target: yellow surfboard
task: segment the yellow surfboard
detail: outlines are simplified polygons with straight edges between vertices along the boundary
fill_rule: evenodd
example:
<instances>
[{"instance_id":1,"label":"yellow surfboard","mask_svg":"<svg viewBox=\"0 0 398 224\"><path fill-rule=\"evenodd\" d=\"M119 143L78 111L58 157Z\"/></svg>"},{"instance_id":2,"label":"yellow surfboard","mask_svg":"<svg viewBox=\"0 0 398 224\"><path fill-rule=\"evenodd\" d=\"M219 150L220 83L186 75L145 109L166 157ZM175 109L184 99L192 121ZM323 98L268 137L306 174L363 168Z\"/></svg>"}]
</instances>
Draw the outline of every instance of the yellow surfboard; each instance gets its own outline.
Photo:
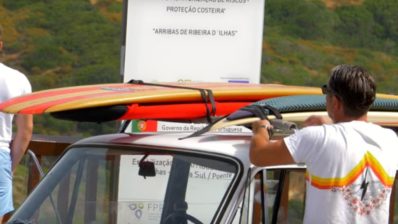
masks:
<instances>
[{"instance_id":1,"label":"yellow surfboard","mask_svg":"<svg viewBox=\"0 0 398 224\"><path fill-rule=\"evenodd\" d=\"M176 83L160 83L170 87L141 84L112 83L114 84L106 84L79 86L53 89L35 92L27 95L15 98L0 104L0 110L9 113L38 114L104 106L128 104L162 104L202 102L202 98L199 89L211 90L217 102L254 102L262 99L288 95L307 94L321 94L320 88L312 87L290 86L274 84L250 84L228 83L188 83L184 84ZM172 85L178 87L173 89Z\"/></svg>"},{"instance_id":2,"label":"yellow surfboard","mask_svg":"<svg viewBox=\"0 0 398 224\"><path fill-rule=\"evenodd\" d=\"M320 95L322 90L317 87L293 86L277 84L216 83L139 83L117 83L90 85L60 88L40 91L20 97L14 98L0 104L0 111L8 113L37 114L50 113L61 119L84 121L97 121L143 119L168 119L172 120L195 119L212 116L221 116L226 115L242 107L260 100L286 96L315 94ZM378 98L398 100L398 96L385 94L377 94Z\"/></svg>"}]
</instances>

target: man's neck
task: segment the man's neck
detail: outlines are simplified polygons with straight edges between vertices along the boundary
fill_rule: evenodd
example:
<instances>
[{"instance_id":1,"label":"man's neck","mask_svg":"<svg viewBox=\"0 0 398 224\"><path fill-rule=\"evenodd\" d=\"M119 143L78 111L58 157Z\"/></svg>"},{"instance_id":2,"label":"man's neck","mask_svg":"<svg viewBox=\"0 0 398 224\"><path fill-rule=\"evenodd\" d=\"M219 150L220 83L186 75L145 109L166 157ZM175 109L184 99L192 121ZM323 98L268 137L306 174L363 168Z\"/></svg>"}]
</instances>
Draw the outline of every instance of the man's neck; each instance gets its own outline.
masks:
<instances>
[{"instance_id":1,"label":"man's neck","mask_svg":"<svg viewBox=\"0 0 398 224\"><path fill-rule=\"evenodd\" d=\"M368 120L367 114L365 114L359 117L352 117L344 116L340 118L335 120L334 123L350 122L353 121L362 121L367 122Z\"/></svg>"}]
</instances>

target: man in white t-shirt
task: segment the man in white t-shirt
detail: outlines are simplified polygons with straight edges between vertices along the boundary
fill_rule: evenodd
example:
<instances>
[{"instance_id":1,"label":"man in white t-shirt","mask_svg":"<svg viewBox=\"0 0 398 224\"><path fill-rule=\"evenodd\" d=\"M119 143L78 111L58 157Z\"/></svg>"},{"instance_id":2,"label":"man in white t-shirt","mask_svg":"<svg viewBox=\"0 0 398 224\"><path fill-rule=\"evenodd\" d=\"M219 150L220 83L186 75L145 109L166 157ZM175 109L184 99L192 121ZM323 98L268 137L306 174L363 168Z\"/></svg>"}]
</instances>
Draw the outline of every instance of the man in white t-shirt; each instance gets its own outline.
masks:
<instances>
[{"instance_id":1,"label":"man in white t-shirt","mask_svg":"<svg viewBox=\"0 0 398 224\"><path fill-rule=\"evenodd\" d=\"M307 167L306 180L307 190L304 223L388 223L390 198L392 188L398 164L398 138L392 130L367 122L367 112L375 99L376 87L374 80L366 70L358 66L348 65L339 65L333 69L328 84L322 87L323 92L326 96L326 105L328 114L333 124L327 124L321 117L312 117L306 121L310 126L297 131L290 136L280 140L270 141L267 129L271 128L269 123L266 119L252 124L253 134L250 150L250 158L253 164L260 166L296 163L305 163Z\"/></svg>"},{"instance_id":2,"label":"man in white t-shirt","mask_svg":"<svg viewBox=\"0 0 398 224\"><path fill-rule=\"evenodd\" d=\"M32 115L16 115L15 117L11 114L7 114L0 112L0 223L1 223L4 215L13 210L12 189L12 178L13 172L25 153L32 135L33 123ZM31 86L26 76L18 71L8 67L1 63L0 64L0 102L3 102L11 98L32 92ZM0 52L3 48L2 35L2 31L0 26ZM12 136L13 128L12 129L13 120L15 120L16 130L15 136Z\"/></svg>"}]
</instances>

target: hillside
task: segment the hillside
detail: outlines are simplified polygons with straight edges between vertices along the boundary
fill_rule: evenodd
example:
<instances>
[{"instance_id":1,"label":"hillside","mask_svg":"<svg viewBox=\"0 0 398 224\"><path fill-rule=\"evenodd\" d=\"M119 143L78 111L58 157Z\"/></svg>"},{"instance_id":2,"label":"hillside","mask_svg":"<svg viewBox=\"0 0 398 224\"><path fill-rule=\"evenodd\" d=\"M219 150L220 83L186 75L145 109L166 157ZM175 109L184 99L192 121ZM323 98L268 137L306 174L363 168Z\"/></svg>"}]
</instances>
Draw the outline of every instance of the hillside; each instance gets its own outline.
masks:
<instances>
[{"instance_id":1,"label":"hillside","mask_svg":"<svg viewBox=\"0 0 398 224\"><path fill-rule=\"evenodd\" d=\"M5 0L0 6L0 20L5 32L4 36L5 48L4 62L21 70L29 76L35 90L45 89L49 87L88 83L118 81L119 56L122 12L122 4L120 0L98 1L39 1L15 1Z\"/></svg>"},{"instance_id":2,"label":"hillside","mask_svg":"<svg viewBox=\"0 0 398 224\"><path fill-rule=\"evenodd\" d=\"M398 30L396 22L398 18L398 0L266 0L267 4L266 13L261 75L262 82L317 86L326 83L330 69L337 64L348 63L363 65L373 72L379 85L377 89L381 92L398 94ZM49 1L39 0L0 0L0 24L4 30L5 50L1 56L3 62L27 74L35 90L66 86L95 83L116 82L120 81L120 46L122 23L122 0L53 0ZM35 134L56 135L73 135L84 136L112 132L118 129L116 121L103 124L76 123L56 120L48 116L36 116L34 130ZM25 197L26 168L22 165L15 176L16 207ZM45 164L46 168L51 165L51 161Z\"/></svg>"},{"instance_id":3,"label":"hillside","mask_svg":"<svg viewBox=\"0 0 398 224\"><path fill-rule=\"evenodd\" d=\"M365 1L363 0L323 0L323 1L327 7L327 8L334 9L341 6L348 5L360 5Z\"/></svg>"},{"instance_id":4,"label":"hillside","mask_svg":"<svg viewBox=\"0 0 398 224\"><path fill-rule=\"evenodd\" d=\"M398 2L393 0L266 0L265 31L261 74L263 82L318 86L326 82L329 70L338 63L350 63L363 65L374 73L379 84L379 91L389 93L397 93L398 65L398 31L396 24L398 20ZM38 90L64 86L120 81L120 45L122 25L122 0L76 0L72 1L56 0L49 1L13 0L0 0L0 20L4 30L5 51L2 60L7 64L20 70L29 76L34 90ZM57 121L47 116L35 117L35 132L39 134L62 135L88 135L116 131L117 124L112 123L103 125Z\"/></svg>"},{"instance_id":5,"label":"hillside","mask_svg":"<svg viewBox=\"0 0 398 224\"><path fill-rule=\"evenodd\" d=\"M396 81L398 77L398 31L396 23L398 16L398 2L393 0L368 0L358 1L354 0L316 1L312 0L302 1L286 0L280 1L272 0L267 3L263 57L262 74L262 82L278 82L288 84L300 84L318 86L326 82L330 69L337 64L346 63L362 65L369 69L374 75L378 84L378 91L388 93L397 94Z\"/></svg>"},{"instance_id":6,"label":"hillside","mask_svg":"<svg viewBox=\"0 0 398 224\"><path fill-rule=\"evenodd\" d=\"M5 64L16 68L26 74L31 81L34 91L57 87L96 83L117 82L121 81L119 68L120 62L120 41L122 17L122 0L92 1L84 0L70 1L56 0L52 1L4 0L0 2L0 19L4 32L4 50L2 60ZM117 125L112 122L104 125L94 124L77 124L72 122L58 121L46 115L35 117L35 127L34 132L38 134L59 135L84 135L105 133L117 131Z\"/></svg>"}]
</instances>

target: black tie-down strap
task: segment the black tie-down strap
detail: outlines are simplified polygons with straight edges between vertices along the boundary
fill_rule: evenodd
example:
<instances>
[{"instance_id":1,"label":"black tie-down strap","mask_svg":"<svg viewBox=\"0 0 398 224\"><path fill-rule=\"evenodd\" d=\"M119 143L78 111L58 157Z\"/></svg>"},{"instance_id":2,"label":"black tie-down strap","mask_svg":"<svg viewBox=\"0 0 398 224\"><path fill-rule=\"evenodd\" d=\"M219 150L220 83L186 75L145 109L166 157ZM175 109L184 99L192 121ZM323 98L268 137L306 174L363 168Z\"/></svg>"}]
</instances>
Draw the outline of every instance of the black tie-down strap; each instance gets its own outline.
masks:
<instances>
[{"instance_id":1,"label":"black tie-down strap","mask_svg":"<svg viewBox=\"0 0 398 224\"><path fill-rule=\"evenodd\" d=\"M269 105L261 105L263 106L253 104L242 108L239 110L229 115L226 119L230 121L240 119L251 117L257 117L263 120L265 119L271 122L269 118L268 119L268 115L274 115L276 119L281 120L282 120L282 116L279 111L275 108ZM273 135L273 129L272 128L267 130L270 137Z\"/></svg>"},{"instance_id":2,"label":"black tie-down strap","mask_svg":"<svg viewBox=\"0 0 398 224\"><path fill-rule=\"evenodd\" d=\"M141 80L136 80L132 79L126 83L131 84L142 85L153 86L164 87L178 89L182 89L195 90L200 92L201 98L203 102L206 109L206 118L208 123L212 123L212 117L215 116L216 112L216 106L214 96L212 90L208 89L197 88L184 86L172 85L163 84L155 83L148 83L144 82ZM130 121L125 121L121 128L118 132L124 132L130 123L132 121L128 120ZM210 104L210 109L209 106L209 102Z\"/></svg>"},{"instance_id":3,"label":"black tie-down strap","mask_svg":"<svg viewBox=\"0 0 398 224\"><path fill-rule=\"evenodd\" d=\"M243 108L231 114L227 118L227 120L235 120L250 117L257 117L263 120L264 119L268 120L272 126L272 129L268 129L269 134L270 138L275 132L288 133L293 131L298 128L295 123L283 120L283 118L281 114L277 108L270 105L262 105L254 104ZM268 115L274 115L276 119L269 119ZM251 128L251 126L247 126L245 127Z\"/></svg>"},{"instance_id":4,"label":"black tie-down strap","mask_svg":"<svg viewBox=\"0 0 398 224\"><path fill-rule=\"evenodd\" d=\"M269 120L268 117L270 115L274 115L276 119L282 119L282 115L280 113L276 108L269 105L259 105L253 104L242 108L235 112L234 112L226 117L227 120L235 120L250 117L257 117L261 119L265 119Z\"/></svg>"},{"instance_id":5,"label":"black tie-down strap","mask_svg":"<svg viewBox=\"0 0 398 224\"><path fill-rule=\"evenodd\" d=\"M212 123L212 116L214 116L216 112L216 106L214 96L212 90L208 89L197 88L184 86L172 85L163 84L157 83L148 83L144 82L141 80L135 80L133 79L128 82L130 84L144 85L151 86L165 87L169 88L182 89L194 90L199 91L203 102L206 108L206 116L208 123ZM208 104L210 103L210 109L208 105Z\"/></svg>"},{"instance_id":6,"label":"black tie-down strap","mask_svg":"<svg viewBox=\"0 0 398 224\"><path fill-rule=\"evenodd\" d=\"M268 119L273 127L277 127L281 129L292 129L297 127L294 124L289 122L285 122L282 120L282 116L278 110L274 107L267 105L259 105L251 104L253 105L246 106L231 114L220 118L201 129L195 132L190 135L179 139L185 139L187 138L199 136L211 130L211 129L216 123L225 119L229 121L252 117L257 117L261 119ZM270 121L268 118L269 115L274 115L276 119ZM272 130L269 130L271 137L272 133Z\"/></svg>"},{"instance_id":7,"label":"black tie-down strap","mask_svg":"<svg viewBox=\"0 0 398 224\"><path fill-rule=\"evenodd\" d=\"M186 138L196 137L201 135L211 130L212 127L218 122L224 119L227 116L222 116L224 117L221 117L217 119L212 123L211 123L203 128L185 137L181 138L179 138L179 140L188 139Z\"/></svg>"}]
</instances>

